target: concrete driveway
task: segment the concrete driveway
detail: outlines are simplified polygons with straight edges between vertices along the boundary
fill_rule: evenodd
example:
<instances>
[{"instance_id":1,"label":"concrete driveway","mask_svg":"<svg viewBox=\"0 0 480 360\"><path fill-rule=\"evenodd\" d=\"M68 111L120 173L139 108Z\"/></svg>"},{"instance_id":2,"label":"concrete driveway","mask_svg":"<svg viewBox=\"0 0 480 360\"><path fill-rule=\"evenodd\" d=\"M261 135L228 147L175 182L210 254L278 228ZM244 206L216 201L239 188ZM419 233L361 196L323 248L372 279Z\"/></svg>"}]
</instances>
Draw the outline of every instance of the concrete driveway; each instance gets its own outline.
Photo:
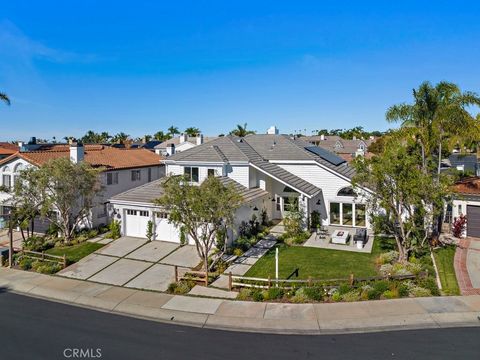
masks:
<instances>
[{"instance_id":1,"label":"concrete driveway","mask_svg":"<svg viewBox=\"0 0 480 360\"><path fill-rule=\"evenodd\" d=\"M184 268L192 268L201 263L194 246L185 246L181 247L176 243L160 241L148 242L144 239L129 237L123 237L118 239L56 274L65 277L86 280L101 283L134 288L161 291L167 290L169 284L174 281L174 265Z\"/></svg>"}]
</instances>

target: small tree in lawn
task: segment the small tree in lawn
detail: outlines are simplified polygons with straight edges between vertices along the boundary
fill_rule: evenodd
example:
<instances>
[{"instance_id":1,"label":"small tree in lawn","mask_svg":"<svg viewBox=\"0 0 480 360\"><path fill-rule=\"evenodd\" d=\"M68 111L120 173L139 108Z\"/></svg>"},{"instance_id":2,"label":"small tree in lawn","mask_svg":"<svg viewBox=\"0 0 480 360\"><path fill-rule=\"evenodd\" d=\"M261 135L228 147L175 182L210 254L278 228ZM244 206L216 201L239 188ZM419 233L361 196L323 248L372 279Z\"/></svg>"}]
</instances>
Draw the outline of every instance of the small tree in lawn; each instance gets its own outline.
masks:
<instances>
[{"instance_id":1,"label":"small tree in lawn","mask_svg":"<svg viewBox=\"0 0 480 360\"><path fill-rule=\"evenodd\" d=\"M25 231L26 229L27 238L33 236L34 230L34 220L40 213L44 196L42 187L40 185L39 172L33 167L29 167L28 169L22 170L19 177L15 183L13 191L12 204L14 217L16 222L20 228L23 240L25 240Z\"/></svg>"},{"instance_id":2,"label":"small tree in lawn","mask_svg":"<svg viewBox=\"0 0 480 360\"><path fill-rule=\"evenodd\" d=\"M22 174L20 176L21 183L27 186L35 186L41 199L40 214L60 229L66 244L69 244L74 234L75 229L83 222L88 222L88 218L91 210L94 205L94 199L101 192L101 188L98 178L101 169L93 168L88 164L84 162L76 164L72 163L68 158L60 158L49 161L39 168L34 170L35 174L34 178L37 183L32 184L32 178Z\"/></svg>"},{"instance_id":3,"label":"small tree in lawn","mask_svg":"<svg viewBox=\"0 0 480 360\"><path fill-rule=\"evenodd\" d=\"M154 229L153 223L150 219L147 223L146 234L146 238L147 236L148 241L151 241L154 235L154 232L153 227Z\"/></svg>"},{"instance_id":4,"label":"small tree in lawn","mask_svg":"<svg viewBox=\"0 0 480 360\"><path fill-rule=\"evenodd\" d=\"M183 227L187 235L194 240L198 254L203 262L203 267L208 276L208 259L216 238L217 233L233 226L235 211L242 205L242 197L233 186L225 186L215 177L209 177L199 186L190 183L186 178L179 176L174 176L164 183L164 194L161 198L156 200L157 204L164 207L169 213L169 221L179 228Z\"/></svg>"}]
</instances>

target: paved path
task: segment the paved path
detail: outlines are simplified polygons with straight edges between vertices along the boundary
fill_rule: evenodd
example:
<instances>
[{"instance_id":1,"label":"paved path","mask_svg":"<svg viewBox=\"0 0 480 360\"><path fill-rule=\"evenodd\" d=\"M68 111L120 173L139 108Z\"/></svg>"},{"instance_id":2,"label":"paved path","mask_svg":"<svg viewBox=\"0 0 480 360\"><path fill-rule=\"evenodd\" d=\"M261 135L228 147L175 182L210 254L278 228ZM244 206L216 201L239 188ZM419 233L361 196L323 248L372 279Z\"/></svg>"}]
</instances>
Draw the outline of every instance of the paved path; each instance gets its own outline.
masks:
<instances>
[{"instance_id":1,"label":"paved path","mask_svg":"<svg viewBox=\"0 0 480 360\"><path fill-rule=\"evenodd\" d=\"M97 309L114 313L150 319L163 322L192 325L198 327L272 333L307 334L355 333L359 332L423 328L434 328L468 326L479 326L480 296L459 296L369 301L352 303L308 304L262 303L177 295L145 291L47 275L4 268L0 268L0 287L9 292L14 292Z\"/></svg>"},{"instance_id":2,"label":"paved path","mask_svg":"<svg viewBox=\"0 0 480 360\"><path fill-rule=\"evenodd\" d=\"M93 355L97 354L95 349L100 349L101 357L87 356L81 358L92 358L109 360L176 359L220 359L243 360L247 358L287 360L316 359L367 360L386 359L477 359L480 352L480 332L470 328L414 330L376 333L316 336L298 336L232 332L181 326L130 318L8 293L0 293L0 316L4 324L8 324L2 334L2 358L11 360L22 359L64 359L72 355L71 349L94 349ZM29 330L26 340L25 329Z\"/></svg>"},{"instance_id":3,"label":"paved path","mask_svg":"<svg viewBox=\"0 0 480 360\"><path fill-rule=\"evenodd\" d=\"M455 271L460 290L462 295L480 295L480 239L472 238L460 239L455 253L454 262Z\"/></svg>"}]
</instances>

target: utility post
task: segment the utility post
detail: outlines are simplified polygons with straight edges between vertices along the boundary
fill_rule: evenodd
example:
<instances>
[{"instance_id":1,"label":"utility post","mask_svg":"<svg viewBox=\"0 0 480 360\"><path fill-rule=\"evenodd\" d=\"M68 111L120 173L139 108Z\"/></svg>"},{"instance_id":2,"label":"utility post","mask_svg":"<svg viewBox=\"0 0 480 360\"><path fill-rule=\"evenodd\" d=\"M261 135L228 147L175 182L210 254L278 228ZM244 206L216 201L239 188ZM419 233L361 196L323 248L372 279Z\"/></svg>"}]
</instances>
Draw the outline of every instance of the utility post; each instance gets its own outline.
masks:
<instances>
[{"instance_id":1,"label":"utility post","mask_svg":"<svg viewBox=\"0 0 480 360\"><path fill-rule=\"evenodd\" d=\"M9 219L9 268L12 268L13 262L13 223L12 219L11 212L10 210Z\"/></svg>"}]
</instances>

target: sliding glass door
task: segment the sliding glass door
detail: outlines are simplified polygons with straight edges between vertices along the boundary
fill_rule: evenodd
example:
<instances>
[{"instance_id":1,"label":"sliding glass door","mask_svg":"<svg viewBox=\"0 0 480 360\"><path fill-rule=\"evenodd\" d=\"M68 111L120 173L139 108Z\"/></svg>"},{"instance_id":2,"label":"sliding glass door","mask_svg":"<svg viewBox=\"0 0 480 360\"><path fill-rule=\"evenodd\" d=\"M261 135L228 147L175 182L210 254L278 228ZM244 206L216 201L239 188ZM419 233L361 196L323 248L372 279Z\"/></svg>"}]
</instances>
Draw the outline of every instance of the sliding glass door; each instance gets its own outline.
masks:
<instances>
[{"instance_id":1,"label":"sliding glass door","mask_svg":"<svg viewBox=\"0 0 480 360\"><path fill-rule=\"evenodd\" d=\"M329 211L330 217L330 224L335 225L339 225L361 227L366 227L366 209L365 204L343 203L335 202L331 202Z\"/></svg>"}]
</instances>

